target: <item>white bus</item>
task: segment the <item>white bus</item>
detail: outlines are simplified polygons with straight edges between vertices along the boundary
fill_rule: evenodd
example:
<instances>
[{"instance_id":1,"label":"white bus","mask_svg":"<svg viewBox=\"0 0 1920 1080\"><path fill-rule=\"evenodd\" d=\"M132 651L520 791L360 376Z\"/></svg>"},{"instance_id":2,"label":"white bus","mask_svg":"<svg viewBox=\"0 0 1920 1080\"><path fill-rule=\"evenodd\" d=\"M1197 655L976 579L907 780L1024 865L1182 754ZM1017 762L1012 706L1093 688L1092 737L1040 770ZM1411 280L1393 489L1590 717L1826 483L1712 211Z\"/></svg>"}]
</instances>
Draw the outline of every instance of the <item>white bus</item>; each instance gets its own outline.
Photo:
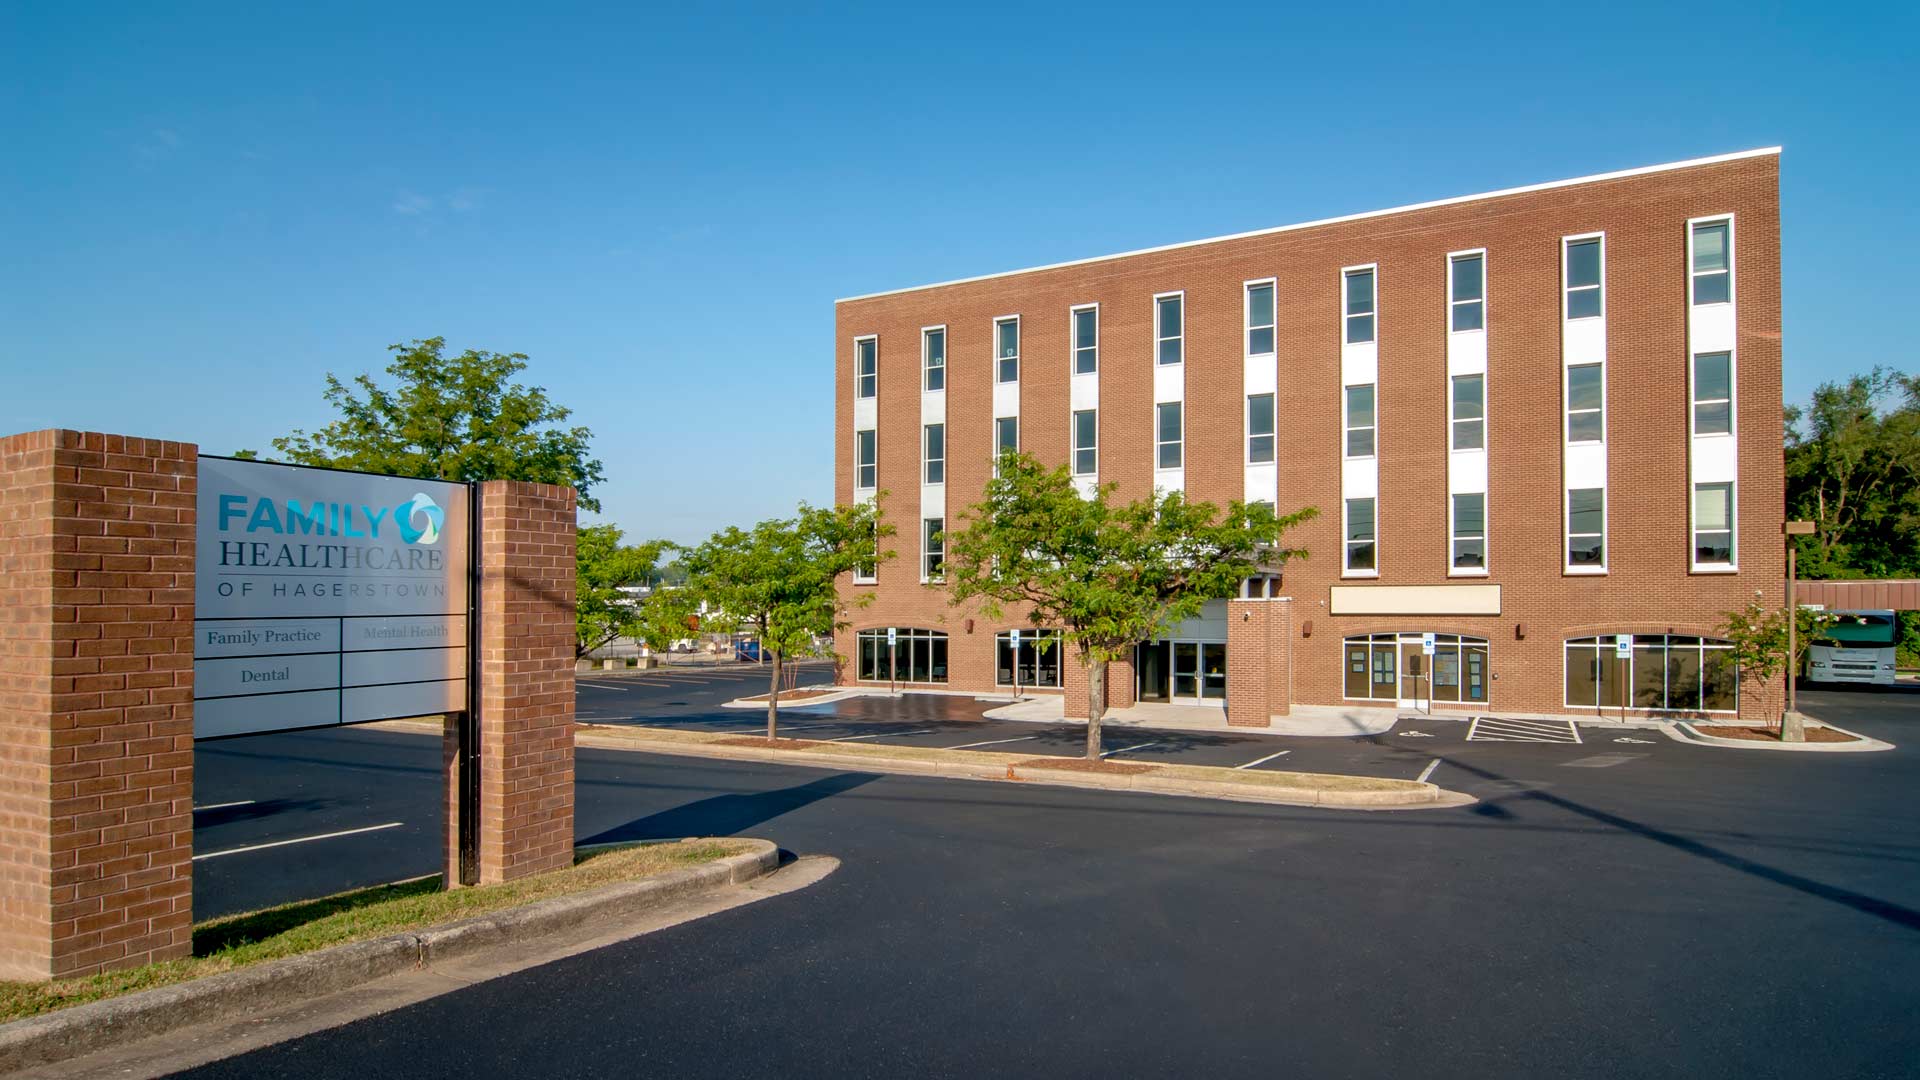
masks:
<instances>
[{"instance_id":1,"label":"white bus","mask_svg":"<svg viewBox=\"0 0 1920 1080\"><path fill-rule=\"evenodd\" d=\"M1878 685L1895 684L1896 614L1890 610L1834 611L1841 618L1808 648L1806 678L1809 683L1848 683Z\"/></svg>"}]
</instances>

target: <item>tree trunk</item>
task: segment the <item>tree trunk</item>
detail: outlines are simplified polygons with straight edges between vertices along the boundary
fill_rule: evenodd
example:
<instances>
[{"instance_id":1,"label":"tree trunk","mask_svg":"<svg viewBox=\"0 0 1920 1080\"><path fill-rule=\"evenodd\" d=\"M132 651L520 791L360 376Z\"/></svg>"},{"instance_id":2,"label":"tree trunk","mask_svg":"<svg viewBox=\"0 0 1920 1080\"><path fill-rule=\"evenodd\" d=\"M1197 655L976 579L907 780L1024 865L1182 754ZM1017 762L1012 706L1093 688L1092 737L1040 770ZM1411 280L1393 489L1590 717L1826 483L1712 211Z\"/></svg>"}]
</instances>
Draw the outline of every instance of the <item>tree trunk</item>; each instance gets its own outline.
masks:
<instances>
[{"instance_id":1,"label":"tree trunk","mask_svg":"<svg viewBox=\"0 0 1920 1080\"><path fill-rule=\"evenodd\" d=\"M1099 761L1102 753L1101 722L1106 706L1106 683L1107 661L1097 660L1087 667L1089 700L1086 749L1086 756L1089 761Z\"/></svg>"},{"instance_id":2,"label":"tree trunk","mask_svg":"<svg viewBox=\"0 0 1920 1080\"><path fill-rule=\"evenodd\" d=\"M772 655L772 663L770 671L770 684L767 715L767 737L769 741L776 739L779 686L781 672L781 653L775 650ZM763 643L763 656L766 651Z\"/></svg>"}]
</instances>

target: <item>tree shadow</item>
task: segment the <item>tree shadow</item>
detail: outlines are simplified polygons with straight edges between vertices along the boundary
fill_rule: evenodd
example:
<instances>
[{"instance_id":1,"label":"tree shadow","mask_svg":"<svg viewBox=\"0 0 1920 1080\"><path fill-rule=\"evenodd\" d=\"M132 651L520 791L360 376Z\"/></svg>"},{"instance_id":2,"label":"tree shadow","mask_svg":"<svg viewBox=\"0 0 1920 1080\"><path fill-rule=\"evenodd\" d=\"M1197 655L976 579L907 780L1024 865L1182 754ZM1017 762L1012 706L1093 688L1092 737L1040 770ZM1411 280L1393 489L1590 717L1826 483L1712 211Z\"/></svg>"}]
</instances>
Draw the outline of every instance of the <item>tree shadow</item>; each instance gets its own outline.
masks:
<instances>
[{"instance_id":1,"label":"tree shadow","mask_svg":"<svg viewBox=\"0 0 1920 1080\"><path fill-rule=\"evenodd\" d=\"M335 804L338 800L309 798L305 799L271 799L233 806L226 806L203 810L194 810L193 823L196 830L240 821L255 820L289 812L314 810Z\"/></svg>"},{"instance_id":2,"label":"tree shadow","mask_svg":"<svg viewBox=\"0 0 1920 1080\"><path fill-rule=\"evenodd\" d=\"M792 787L753 793L714 796L644 817L580 840L581 845L694 836L731 836L818 801L830 798L879 779L878 773L837 773Z\"/></svg>"}]
</instances>

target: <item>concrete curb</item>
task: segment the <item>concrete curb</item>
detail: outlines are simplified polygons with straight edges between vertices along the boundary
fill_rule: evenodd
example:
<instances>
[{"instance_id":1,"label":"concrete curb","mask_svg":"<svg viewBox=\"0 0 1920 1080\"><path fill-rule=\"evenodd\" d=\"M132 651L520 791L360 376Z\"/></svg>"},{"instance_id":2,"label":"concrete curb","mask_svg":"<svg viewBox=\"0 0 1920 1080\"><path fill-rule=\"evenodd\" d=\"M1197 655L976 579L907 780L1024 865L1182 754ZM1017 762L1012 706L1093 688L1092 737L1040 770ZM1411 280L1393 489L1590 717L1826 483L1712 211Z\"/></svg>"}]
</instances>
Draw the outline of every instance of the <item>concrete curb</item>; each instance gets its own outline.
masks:
<instances>
[{"instance_id":1,"label":"concrete curb","mask_svg":"<svg viewBox=\"0 0 1920 1080\"><path fill-rule=\"evenodd\" d=\"M581 733L576 736L578 746L704 758L753 761L875 773L912 775L1127 791L1176 796L1339 809L1421 809L1468 805L1477 800L1427 783L1406 780L1408 787L1398 790L1347 791L1314 789L1287 789L1266 785L1175 777L1154 773L1115 775L1033 767L1002 761L970 763L859 756L807 750L785 750L677 741L655 741Z\"/></svg>"},{"instance_id":2,"label":"concrete curb","mask_svg":"<svg viewBox=\"0 0 1920 1080\"><path fill-rule=\"evenodd\" d=\"M783 698L781 702L781 709L801 708L833 703L862 695L856 691L843 689L815 697L794 701ZM723 703L721 707L731 709L751 709L765 712L768 703L764 699L756 701L749 697L742 697Z\"/></svg>"},{"instance_id":3,"label":"concrete curb","mask_svg":"<svg viewBox=\"0 0 1920 1080\"><path fill-rule=\"evenodd\" d=\"M1689 723L1683 721L1674 723L1671 737L1681 742L1723 748L1747 750L1780 751L1798 753L1856 753L1895 750L1895 745L1823 722L1818 725L1851 736L1861 741L1853 743L1787 743L1754 741L1714 736L1700 732Z\"/></svg>"},{"instance_id":4,"label":"concrete curb","mask_svg":"<svg viewBox=\"0 0 1920 1080\"><path fill-rule=\"evenodd\" d=\"M0 1071L8 1072L75 1057L240 1012L258 1012L344 989L527 936L568 930L592 921L623 917L696 894L762 877L778 867L778 848L769 841L753 840L753 850L637 881L624 882L426 929L334 947L0 1024Z\"/></svg>"}]
</instances>

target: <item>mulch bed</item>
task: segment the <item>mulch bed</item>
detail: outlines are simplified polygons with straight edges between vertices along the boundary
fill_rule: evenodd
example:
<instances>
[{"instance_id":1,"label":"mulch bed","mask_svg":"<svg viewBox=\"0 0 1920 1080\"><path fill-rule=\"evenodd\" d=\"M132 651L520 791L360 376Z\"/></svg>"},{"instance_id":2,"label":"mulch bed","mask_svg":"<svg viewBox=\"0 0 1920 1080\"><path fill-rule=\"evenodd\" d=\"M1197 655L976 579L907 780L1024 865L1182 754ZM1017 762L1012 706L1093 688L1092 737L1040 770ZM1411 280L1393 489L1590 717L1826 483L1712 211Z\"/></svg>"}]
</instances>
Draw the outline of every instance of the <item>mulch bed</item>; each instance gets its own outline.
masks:
<instances>
[{"instance_id":1,"label":"mulch bed","mask_svg":"<svg viewBox=\"0 0 1920 1080\"><path fill-rule=\"evenodd\" d=\"M817 741L785 738L769 739L761 737L742 737L719 740L714 745L744 746L790 750L802 750L818 748L824 744Z\"/></svg>"},{"instance_id":2,"label":"mulch bed","mask_svg":"<svg viewBox=\"0 0 1920 1080\"><path fill-rule=\"evenodd\" d=\"M1132 775L1156 771L1156 766L1143 764L1114 762L1105 760L1091 761L1084 758L1036 758L1018 763L1017 768L1042 768L1072 771L1121 775Z\"/></svg>"},{"instance_id":3,"label":"mulch bed","mask_svg":"<svg viewBox=\"0 0 1920 1080\"><path fill-rule=\"evenodd\" d=\"M1694 724L1693 729L1709 736L1764 742L1781 742L1777 728L1757 728L1727 725L1704 725ZM1855 737L1829 728L1809 726L1805 729L1806 742L1825 743L1844 743L1858 741Z\"/></svg>"}]
</instances>

